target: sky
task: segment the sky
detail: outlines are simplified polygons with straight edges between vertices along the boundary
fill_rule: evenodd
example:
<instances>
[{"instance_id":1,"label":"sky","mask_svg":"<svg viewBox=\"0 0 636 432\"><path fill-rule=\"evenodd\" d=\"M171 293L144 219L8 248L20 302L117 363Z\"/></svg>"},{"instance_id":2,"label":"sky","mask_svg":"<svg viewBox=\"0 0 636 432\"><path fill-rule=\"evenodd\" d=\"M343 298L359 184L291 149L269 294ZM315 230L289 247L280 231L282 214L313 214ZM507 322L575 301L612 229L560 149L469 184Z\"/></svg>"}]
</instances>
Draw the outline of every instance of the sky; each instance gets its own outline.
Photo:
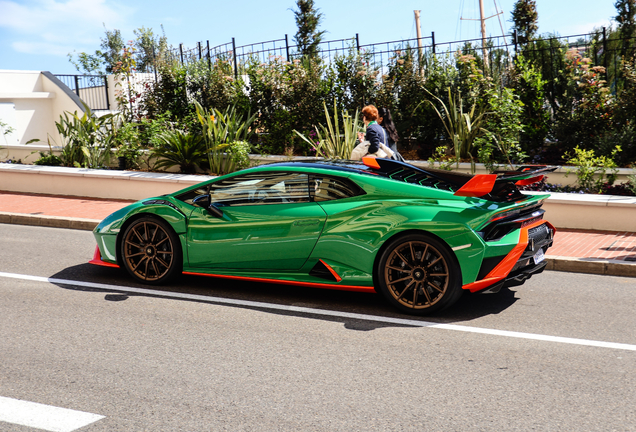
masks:
<instances>
[{"instance_id":1,"label":"sky","mask_svg":"<svg viewBox=\"0 0 636 432\"><path fill-rule=\"evenodd\" d=\"M297 30L294 17L295 0L246 1L242 0L192 0L186 1L162 0L0 0L0 69L49 71L55 74L68 74L77 73L67 57L69 53L80 52L95 53L106 30L119 29L125 41L134 39L133 30L142 27L151 28L156 34L160 34L162 25L170 44L176 46L181 42L186 47L195 47L197 41L208 41L214 46L229 42L235 37L237 46L283 38L287 33L290 43ZM314 0L323 16L319 29L327 31L324 40L333 40L353 37L358 34L362 45L417 37L413 10L421 10L422 36L428 36L435 31L435 40L439 43L480 37L479 22L469 20L479 18L478 0L398 0L390 1L368 0L357 2L342 0ZM540 33L557 33L563 36L581 34L603 26L615 25L613 18L616 14L613 0L536 0ZM487 20L487 33L493 36L510 33L512 10L515 0L495 0L483 0L486 17L503 11L500 22L497 17Z\"/></svg>"}]
</instances>

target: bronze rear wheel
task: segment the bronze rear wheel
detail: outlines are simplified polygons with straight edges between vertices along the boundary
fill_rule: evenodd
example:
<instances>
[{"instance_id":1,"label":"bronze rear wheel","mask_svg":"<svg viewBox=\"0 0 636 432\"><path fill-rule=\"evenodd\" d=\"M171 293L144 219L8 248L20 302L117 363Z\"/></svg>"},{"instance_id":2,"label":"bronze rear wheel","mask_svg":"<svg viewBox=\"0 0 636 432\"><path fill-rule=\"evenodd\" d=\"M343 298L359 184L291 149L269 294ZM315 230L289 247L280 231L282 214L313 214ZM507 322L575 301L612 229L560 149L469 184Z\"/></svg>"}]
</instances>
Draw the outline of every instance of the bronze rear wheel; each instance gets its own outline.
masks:
<instances>
[{"instance_id":1,"label":"bronze rear wheel","mask_svg":"<svg viewBox=\"0 0 636 432\"><path fill-rule=\"evenodd\" d=\"M395 306L407 313L421 315L425 315L449 306L456 301L461 293L461 272L454 256L447 246L435 239L424 235L415 234L393 240L385 250L380 260L377 275L381 293Z\"/></svg>"},{"instance_id":2,"label":"bronze rear wheel","mask_svg":"<svg viewBox=\"0 0 636 432\"><path fill-rule=\"evenodd\" d=\"M181 249L178 238L170 226L166 223L158 219L145 217L135 221L126 229L121 245L123 263L128 272L138 281L149 284L159 284L165 282L181 270Z\"/></svg>"}]
</instances>

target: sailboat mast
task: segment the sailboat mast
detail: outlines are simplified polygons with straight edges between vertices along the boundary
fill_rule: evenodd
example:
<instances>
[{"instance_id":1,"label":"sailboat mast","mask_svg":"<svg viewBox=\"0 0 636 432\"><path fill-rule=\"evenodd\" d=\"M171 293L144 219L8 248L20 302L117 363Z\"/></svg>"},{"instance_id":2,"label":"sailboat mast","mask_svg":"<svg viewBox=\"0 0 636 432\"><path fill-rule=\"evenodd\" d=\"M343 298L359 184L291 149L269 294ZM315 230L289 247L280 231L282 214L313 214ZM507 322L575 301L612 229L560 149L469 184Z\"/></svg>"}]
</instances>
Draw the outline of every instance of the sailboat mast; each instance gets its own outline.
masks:
<instances>
[{"instance_id":1,"label":"sailboat mast","mask_svg":"<svg viewBox=\"0 0 636 432\"><path fill-rule=\"evenodd\" d=\"M479 0L480 16L481 29L482 41L482 47L484 66L485 70L489 68L489 64L487 47L486 30L486 20L484 10L484 5L483 0Z\"/></svg>"},{"instance_id":2,"label":"sailboat mast","mask_svg":"<svg viewBox=\"0 0 636 432\"><path fill-rule=\"evenodd\" d=\"M417 37L418 51L419 53L418 64L420 68L421 73L422 55L423 57L422 48L421 24L420 21L420 10L414 10L415 21Z\"/></svg>"}]
</instances>

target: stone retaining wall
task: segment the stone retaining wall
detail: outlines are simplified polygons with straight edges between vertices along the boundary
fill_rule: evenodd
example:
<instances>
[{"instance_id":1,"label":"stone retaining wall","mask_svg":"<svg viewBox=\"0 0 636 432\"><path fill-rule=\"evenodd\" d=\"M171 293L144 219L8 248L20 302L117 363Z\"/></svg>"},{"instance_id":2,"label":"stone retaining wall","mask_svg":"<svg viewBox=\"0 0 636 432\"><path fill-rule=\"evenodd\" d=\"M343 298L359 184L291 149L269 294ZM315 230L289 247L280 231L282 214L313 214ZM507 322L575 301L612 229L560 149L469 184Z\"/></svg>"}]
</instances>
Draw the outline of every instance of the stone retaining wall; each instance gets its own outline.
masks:
<instances>
[{"instance_id":1,"label":"stone retaining wall","mask_svg":"<svg viewBox=\"0 0 636 432\"><path fill-rule=\"evenodd\" d=\"M211 176L158 173L54 167L46 167L30 165L0 164L0 190L6 191L118 199L129 199L136 200L173 192L212 178ZM636 232L636 197L578 194L553 193L545 203L546 217L558 228L587 229ZM273 156L260 159L270 162L285 159Z\"/></svg>"},{"instance_id":2,"label":"stone retaining wall","mask_svg":"<svg viewBox=\"0 0 636 432\"><path fill-rule=\"evenodd\" d=\"M49 147L44 144L32 144L30 145L8 145L0 146L0 160L5 160L11 158L16 160L21 160L23 164L31 164L40 157L37 152L49 153ZM559 167L555 172L548 174L548 182L553 184L572 185L576 184L577 178L573 167L565 167ZM268 156L254 154L249 156L254 165L273 162L286 161L299 158L272 155ZM636 173L633 169L622 168L618 170L616 183L624 183L628 181L628 176ZM460 172L471 173L471 163L460 163L458 168L453 164L452 169ZM476 174L489 174L488 169L482 164L476 164ZM430 164L425 161L409 161L407 162L419 167L430 168ZM117 158L113 156L112 161L113 167L117 167ZM60 149L54 146L53 153L59 154ZM178 172L179 167L175 166L169 171ZM568 170L573 172L567 176ZM302 158L300 159L312 159L314 158ZM434 165L438 167L439 163Z\"/></svg>"}]
</instances>

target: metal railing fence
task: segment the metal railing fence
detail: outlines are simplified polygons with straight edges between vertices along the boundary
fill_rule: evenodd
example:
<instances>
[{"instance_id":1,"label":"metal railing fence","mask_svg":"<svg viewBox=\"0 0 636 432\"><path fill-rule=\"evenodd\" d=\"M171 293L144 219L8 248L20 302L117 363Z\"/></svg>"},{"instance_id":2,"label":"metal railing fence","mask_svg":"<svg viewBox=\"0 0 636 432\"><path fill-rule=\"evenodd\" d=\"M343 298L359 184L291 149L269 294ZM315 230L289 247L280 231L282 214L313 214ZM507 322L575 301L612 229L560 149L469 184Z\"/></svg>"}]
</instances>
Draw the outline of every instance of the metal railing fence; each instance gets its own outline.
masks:
<instances>
[{"instance_id":1,"label":"metal railing fence","mask_svg":"<svg viewBox=\"0 0 636 432\"><path fill-rule=\"evenodd\" d=\"M57 74L55 76L61 81L83 101L93 110L109 110L111 103L109 99L108 84L107 76L103 75L73 75L67 74L63 75Z\"/></svg>"},{"instance_id":2,"label":"metal railing fence","mask_svg":"<svg viewBox=\"0 0 636 432\"><path fill-rule=\"evenodd\" d=\"M548 36L521 45L518 41L516 33L488 38L486 46L482 47L482 39L470 39L448 42L436 42L435 33L424 37L361 45L358 33L351 38L319 42L318 56L327 64L332 62L338 57L352 53L360 55L370 69L385 73L404 52L417 53L415 57L419 67L425 71L432 55L446 59L450 67L455 53L474 55L482 66L486 66L490 75L495 76L510 68L516 56L520 54L532 59L553 89L555 80L563 71L567 61L565 53L573 48L582 56L589 58L594 65L605 66L605 80L615 89L619 84L621 76L621 60L636 53L636 38L621 38L617 32L607 33L606 28L589 33L565 36ZM185 65L206 62L208 68L220 61L226 62L236 77L244 73L251 62L264 64L281 59L288 62L300 59L302 55L297 45L290 44L289 38L286 34L284 38L237 46L235 38L226 43L211 47L209 41L199 42L192 48L185 48L182 43L162 54L161 61L176 62ZM110 109L112 101L108 101L108 81L103 75L55 75L93 109ZM158 60L155 55L155 81Z\"/></svg>"}]
</instances>

